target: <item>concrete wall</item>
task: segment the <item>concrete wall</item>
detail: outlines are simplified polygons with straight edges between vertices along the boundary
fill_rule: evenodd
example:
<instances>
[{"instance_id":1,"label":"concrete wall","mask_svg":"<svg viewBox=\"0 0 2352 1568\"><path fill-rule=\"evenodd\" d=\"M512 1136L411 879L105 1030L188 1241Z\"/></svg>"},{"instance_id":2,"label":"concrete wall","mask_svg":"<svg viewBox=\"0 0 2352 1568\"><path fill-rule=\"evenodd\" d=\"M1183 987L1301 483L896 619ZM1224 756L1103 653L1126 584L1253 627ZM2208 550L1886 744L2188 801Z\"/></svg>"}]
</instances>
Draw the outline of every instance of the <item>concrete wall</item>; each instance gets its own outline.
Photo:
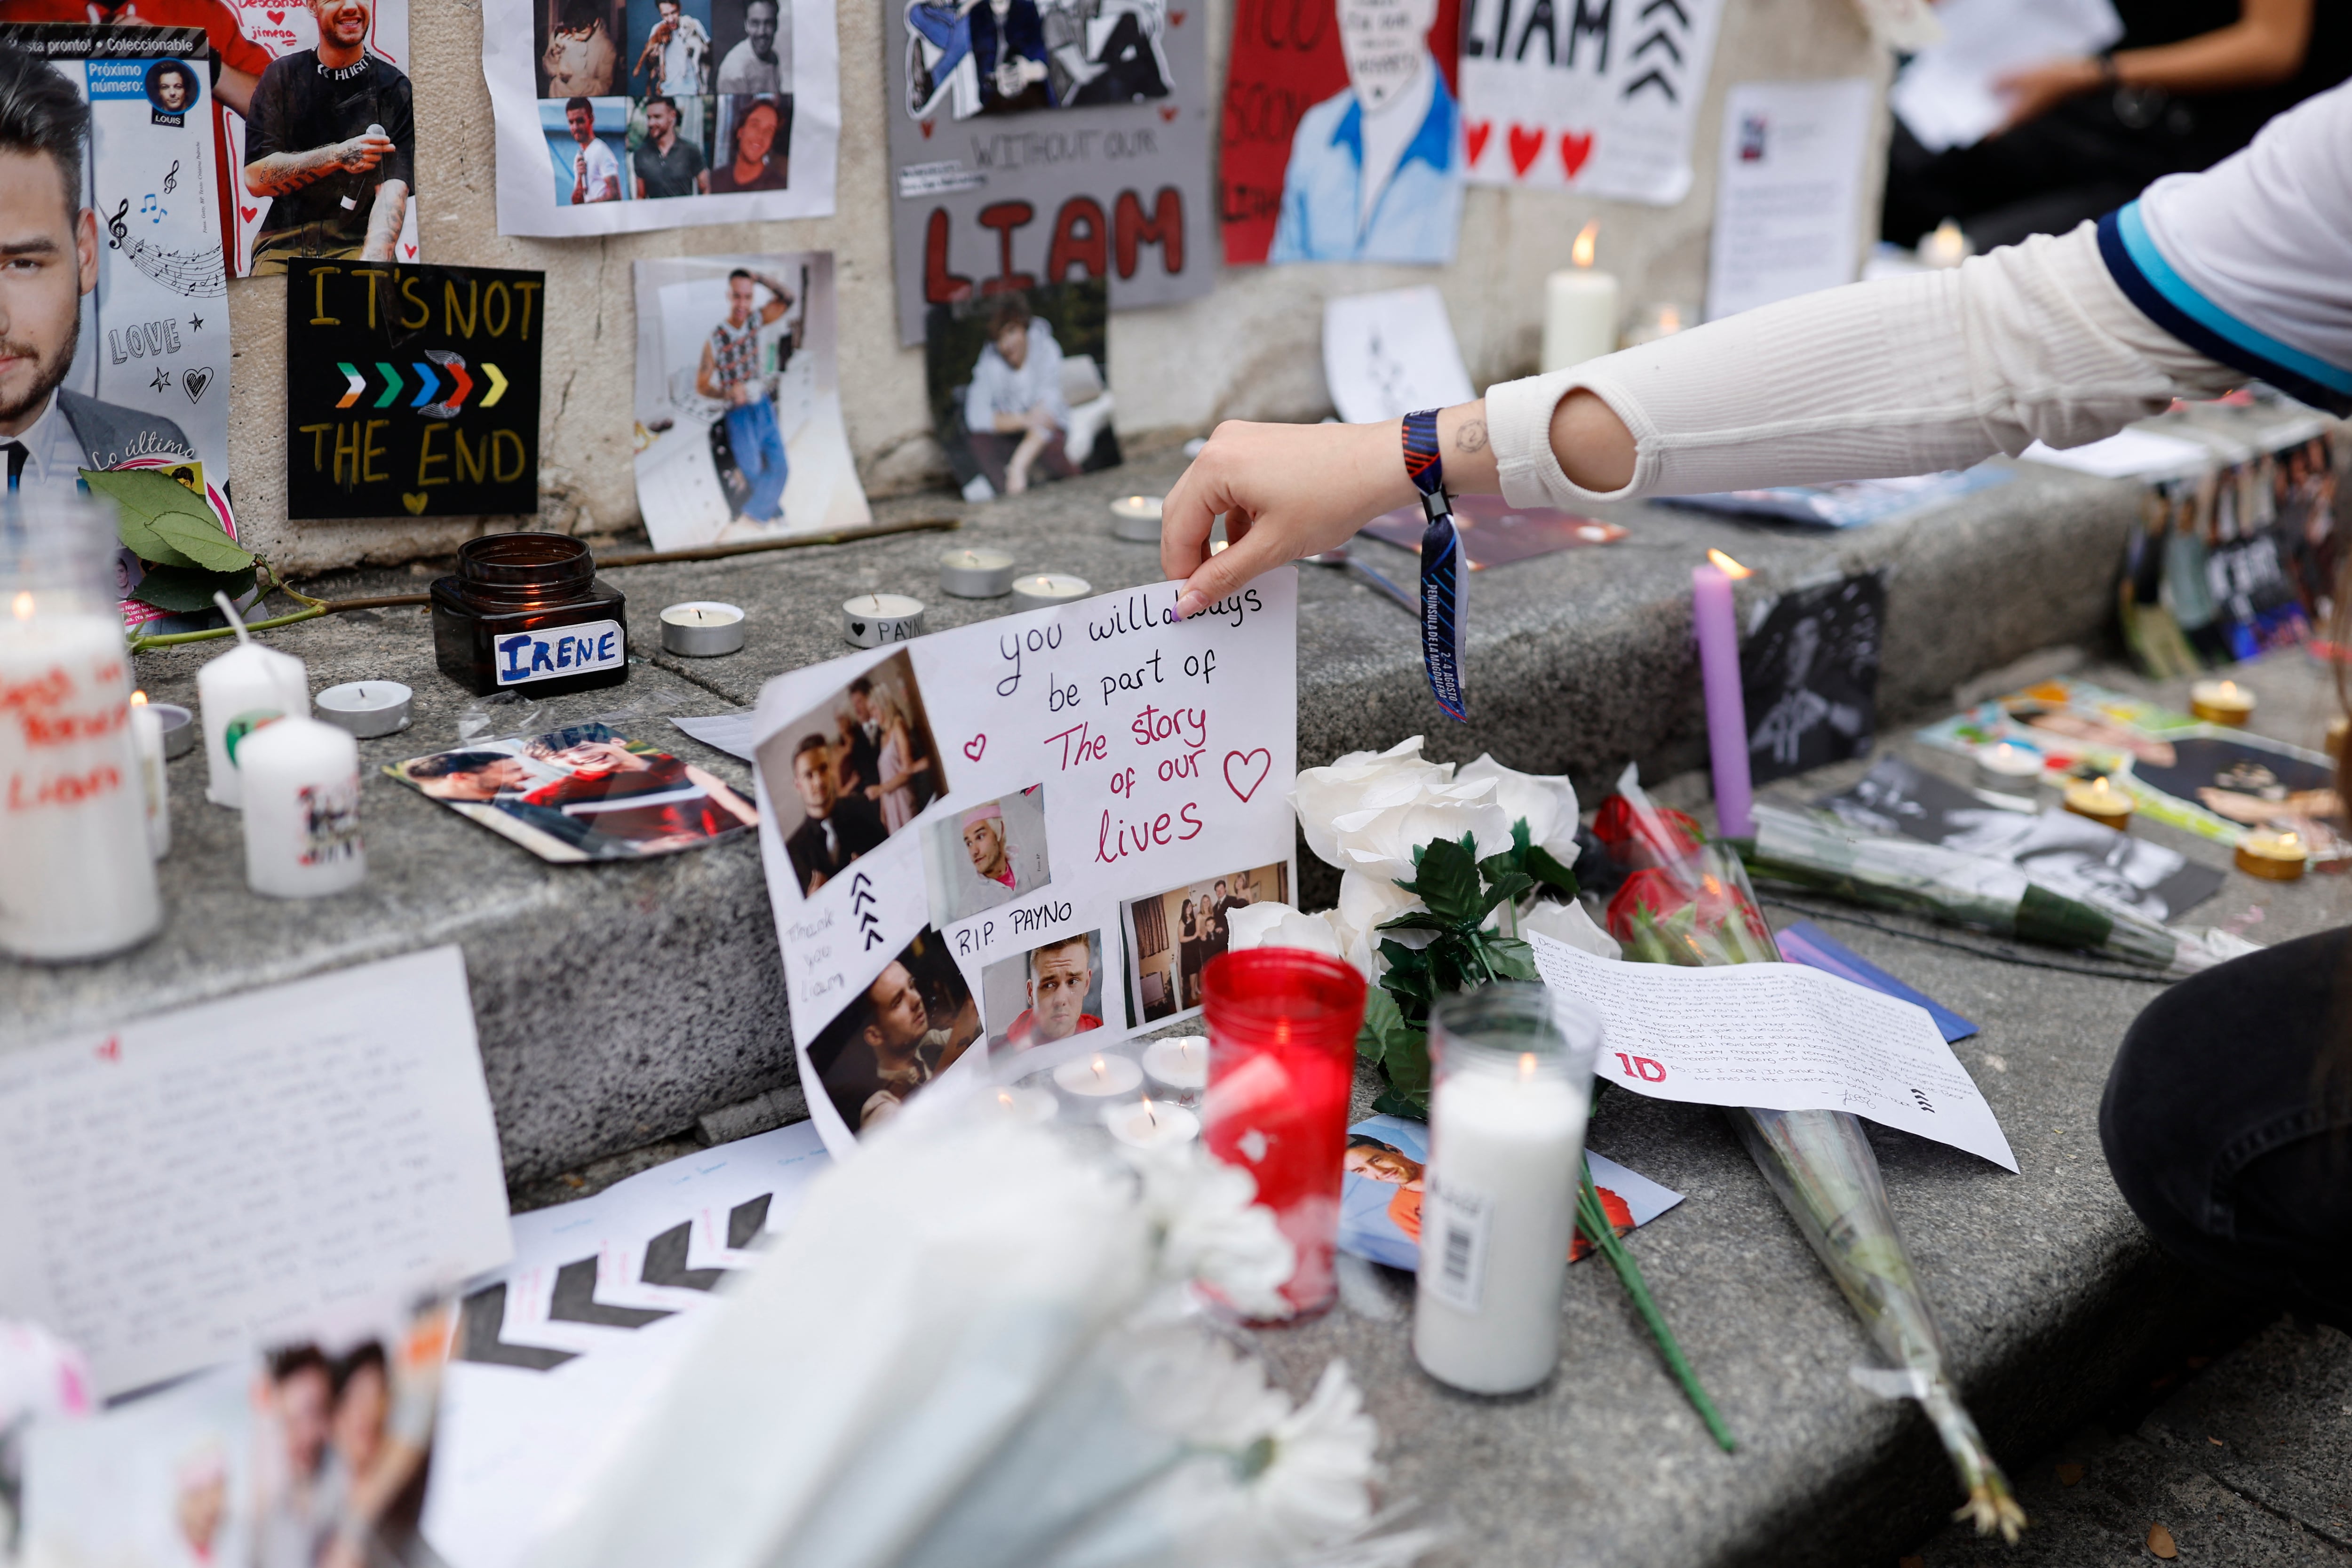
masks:
<instances>
[{"instance_id":1,"label":"concrete wall","mask_svg":"<svg viewBox=\"0 0 2352 1568\"><path fill-rule=\"evenodd\" d=\"M435 262L545 268L549 280L541 458L542 525L581 533L617 531L637 518L629 456L635 332L630 262L642 256L827 248L837 255L843 395L851 440L868 489L877 495L918 487L945 473L929 433L921 351L898 346L893 325L880 33L888 0L840 0L843 131L836 216L826 219L692 228L600 238L539 240L497 235L491 113L480 67L479 0L411 0L423 252ZM1632 302L1702 299L1719 110L1725 87L1734 80L1885 75L1885 57L1870 44L1851 0L1728 0L1695 147L1696 182L1686 200L1670 210L1473 187L1465 206L1461 259L1436 274L1474 379L1480 384L1534 369L1542 275L1564 261L1572 235L1590 217L1601 219L1601 263L1625 279ZM1320 265L1228 270L1212 296L1180 307L1125 311L1112 318L1110 358L1122 435L1146 442L1197 434L1223 417L1316 418L1328 410L1319 355L1320 303L1328 296L1431 280L1429 268ZM445 554L479 526L455 521L289 523L284 517L283 279L233 282L232 467L238 516L250 542L288 572ZM1223 81L1231 0L1208 0L1211 79ZM1877 189L1884 126L1871 146L1865 189Z\"/></svg>"}]
</instances>

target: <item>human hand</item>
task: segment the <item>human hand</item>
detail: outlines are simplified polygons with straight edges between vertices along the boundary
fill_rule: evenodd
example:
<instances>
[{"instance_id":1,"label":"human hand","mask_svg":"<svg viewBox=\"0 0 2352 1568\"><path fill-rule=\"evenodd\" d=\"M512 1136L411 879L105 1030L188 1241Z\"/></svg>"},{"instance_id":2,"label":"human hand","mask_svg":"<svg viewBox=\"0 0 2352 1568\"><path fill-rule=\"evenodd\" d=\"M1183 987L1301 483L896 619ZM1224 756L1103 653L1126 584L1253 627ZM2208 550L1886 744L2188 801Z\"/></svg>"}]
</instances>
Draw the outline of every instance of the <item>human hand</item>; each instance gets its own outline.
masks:
<instances>
[{"instance_id":1,"label":"human hand","mask_svg":"<svg viewBox=\"0 0 2352 1568\"><path fill-rule=\"evenodd\" d=\"M1162 572L1186 582L1176 609L1190 617L1269 569L1341 544L1369 520L1416 499L1402 458L1401 421L1365 425L1277 425L1229 421L1221 425L1165 499L1162 521ZM1209 534L1218 513L1224 513L1229 548L1213 556L1208 553Z\"/></svg>"},{"instance_id":2,"label":"human hand","mask_svg":"<svg viewBox=\"0 0 2352 1568\"><path fill-rule=\"evenodd\" d=\"M365 132L337 144L334 155L336 163L346 171L357 173L372 169L396 150L396 145L389 137L377 133Z\"/></svg>"},{"instance_id":3,"label":"human hand","mask_svg":"<svg viewBox=\"0 0 2352 1568\"><path fill-rule=\"evenodd\" d=\"M2043 115L2067 99L2095 89L2105 78L2105 70L2097 59L2084 58L2056 60L2001 74L1994 79L1992 89L2009 103L2009 113L1993 134L2000 134Z\"/></svg>"}]
</instances>

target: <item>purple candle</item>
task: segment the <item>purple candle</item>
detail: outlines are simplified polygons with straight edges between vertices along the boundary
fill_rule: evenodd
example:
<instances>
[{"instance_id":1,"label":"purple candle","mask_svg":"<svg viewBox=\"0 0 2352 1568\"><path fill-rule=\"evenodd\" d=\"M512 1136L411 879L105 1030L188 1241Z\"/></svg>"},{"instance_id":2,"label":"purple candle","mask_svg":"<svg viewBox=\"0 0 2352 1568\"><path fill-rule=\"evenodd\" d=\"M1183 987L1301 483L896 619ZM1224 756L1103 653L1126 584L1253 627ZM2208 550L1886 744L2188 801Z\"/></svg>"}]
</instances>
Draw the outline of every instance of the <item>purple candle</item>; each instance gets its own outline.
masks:
<instances>
[{"instance_id":1,"label":"purple candle","mask_svg":"<svg viewBox=\"0 0 2352 1568\"><path fill-rule=\"evenodd\" d=\"M1709 549L1710 563L1693 570L1695 630L1700 649L1718 833L1725 837L1748 837L1754 834L1746 717L1739 664L1739 640L1734 610L1733 582L1753 574L1720 551Z\"/></svg>"}]
</instances>

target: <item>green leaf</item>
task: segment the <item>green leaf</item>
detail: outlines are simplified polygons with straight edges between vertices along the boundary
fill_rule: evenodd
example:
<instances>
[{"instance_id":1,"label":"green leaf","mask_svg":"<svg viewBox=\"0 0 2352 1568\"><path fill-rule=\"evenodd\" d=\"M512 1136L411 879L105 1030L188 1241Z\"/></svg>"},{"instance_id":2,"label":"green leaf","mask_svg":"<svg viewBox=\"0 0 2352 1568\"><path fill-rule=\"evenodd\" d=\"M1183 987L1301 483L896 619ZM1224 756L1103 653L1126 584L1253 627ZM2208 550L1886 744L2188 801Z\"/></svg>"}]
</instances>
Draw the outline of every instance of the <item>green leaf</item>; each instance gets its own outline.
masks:
<instances>
[{"instance_id":1,"label":"green leaf","mask_svg":"<svg viewBox=\"0 0 2352 1568\"><path fill-rule=\"evenodd\" d=\"M139 584L131 591L131 597L154 607L176 613L188 613L210 608L214 592L226 592L234 600L253 588L257 575L251 567L239 574L220 574L193 568L151 565Z\"/></svg>"},{"instance_id":2,"label":"green leaf","mask_svg":"<svg viewBox=\"0 0 2352 1568\"><path fill-rule=\"evenodd\" d=\"M168 545L198 566L217 572L247 571L255 563L253 555L230 540L217 522L184 510L162 513L152 520L151 528Z\"/></svg>"},{"instance_id":3,"label":"green leaf","mask_svg":"<svg viewBox=\"0 0 2352 1568\"><path fill-rule=\"evenodd\" d=\"M1397 930L1412 930L1439 931L1449 931L1455 929L1453 925L1440 921L1428 912L1416 910L1381 922L1373 929L1383 931Z\"/></svg>"},{"instance_id":4,"label":"green leaf","mask_svg":"<svg viewBox=\"0 0 2352 1568\"><path fill-rule=\"evenodd\" d=\"M1429 1112L1426 1105L1405 1098L1391 1089L1384 1091L1375 1099L1371 1107L1376 1113L1401 1117L1414 1120L1426 1120Z\"/></svg>"},{"instance_id":5,"label":"green leaf","mask_svg":"<svg viewBox=\"0 0 2352 1568\"><path fill-rule=\"evenodd\" d=\"M1408 1030L1391 1037L1382 1062L1382 1070L1393 1090L1420 1108L1419 1114L1425 1115L1431 1083L1431 1070L1424 1031Z\"/></svg>"},{"instance_id":6,"label":"green leaf","mask_svg":"<svg viewBox=\"0 0 2352 1568\"><path fill-rule=\"evenodd\" d=\"M1529 847L1523 858L1526 870L1540 882L1555 889L1565 898L1574 899L1580 891L1580 886L1572 869L1540 847Z\"/></svg>"},{"instance_id":7,"label":"green leaf","mask_svg":"<svg viewBox=\"0 0 2352 1568\"><path fill-rule=\"evenodd\" d=\"M1459 843L1444 839L1432 840L1423 849L1414 883L1398 885L1419 897L1436 919L1452 925L1475 924L1486 912L1479 903L1480 880L1469 835Z\"/></svg>"},{"instance_id":8,"label":"green leaf","mask_svg":"<svg viewBox=\"0 0 2352 1568\"><path fill-rule=\"evenodd\" d=\"M202 505L202 498L161 469L94 470L85 468L78 471L91 491L115 500L119 513L150 522L166 513L189 511L193 505Z\"/></svg>"},{"instance_id":9,"label":"green leaf","mask_svg":"<svg viewBox=\"0 0 2352 1568\"><path fill-rule=\"evenodd\" d=\"M1541 979L1533 963L1531 945L1521 939L1488 935L1483 943L1489 965L1499 978L1533 982Z\"/></svg>"}]
</instances>

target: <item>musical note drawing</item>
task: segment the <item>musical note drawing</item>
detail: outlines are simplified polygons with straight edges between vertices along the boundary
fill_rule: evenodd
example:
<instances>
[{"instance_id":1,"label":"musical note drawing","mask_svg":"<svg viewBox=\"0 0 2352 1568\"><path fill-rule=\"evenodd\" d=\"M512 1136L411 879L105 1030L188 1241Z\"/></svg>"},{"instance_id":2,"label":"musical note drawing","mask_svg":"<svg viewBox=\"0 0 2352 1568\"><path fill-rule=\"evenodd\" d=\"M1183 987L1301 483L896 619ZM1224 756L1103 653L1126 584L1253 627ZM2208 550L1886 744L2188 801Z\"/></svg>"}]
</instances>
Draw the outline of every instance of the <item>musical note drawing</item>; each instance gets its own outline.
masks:
<instances>
[{"instance_id":1,"label":"musical note drawing","mask_svg":"<svg viewBox=\"0 0 2352 1568\"><path fill-rule=\"evenodd\" d=\"M160 223L167 215L167 209L162 205L155 193L149 193L143 197L140 215L152 223Z\"/></svg>"},{"instance_id":2,"label":"musical note drawing","mask_svg":"<svg viewBox=\"0 0 2352 1568\"><path fill-rule=\"evenodd\" d=\"M126 216L130 205L126 197L114 212L105 218L110 236L110 247L121 248L127 235Z\"/></svg>"},{"instance_id":3,"label":"musical note drawing","mask_svg":"<svg viewBox=\"0 0 2352 1568\"><path fill-rule=\"evenodd\" d=\"M174 159L162 185L162 192L166 195L173 194L176 190L177 178L181 164L180 160Z\"/></svg>"}]
</instances>

